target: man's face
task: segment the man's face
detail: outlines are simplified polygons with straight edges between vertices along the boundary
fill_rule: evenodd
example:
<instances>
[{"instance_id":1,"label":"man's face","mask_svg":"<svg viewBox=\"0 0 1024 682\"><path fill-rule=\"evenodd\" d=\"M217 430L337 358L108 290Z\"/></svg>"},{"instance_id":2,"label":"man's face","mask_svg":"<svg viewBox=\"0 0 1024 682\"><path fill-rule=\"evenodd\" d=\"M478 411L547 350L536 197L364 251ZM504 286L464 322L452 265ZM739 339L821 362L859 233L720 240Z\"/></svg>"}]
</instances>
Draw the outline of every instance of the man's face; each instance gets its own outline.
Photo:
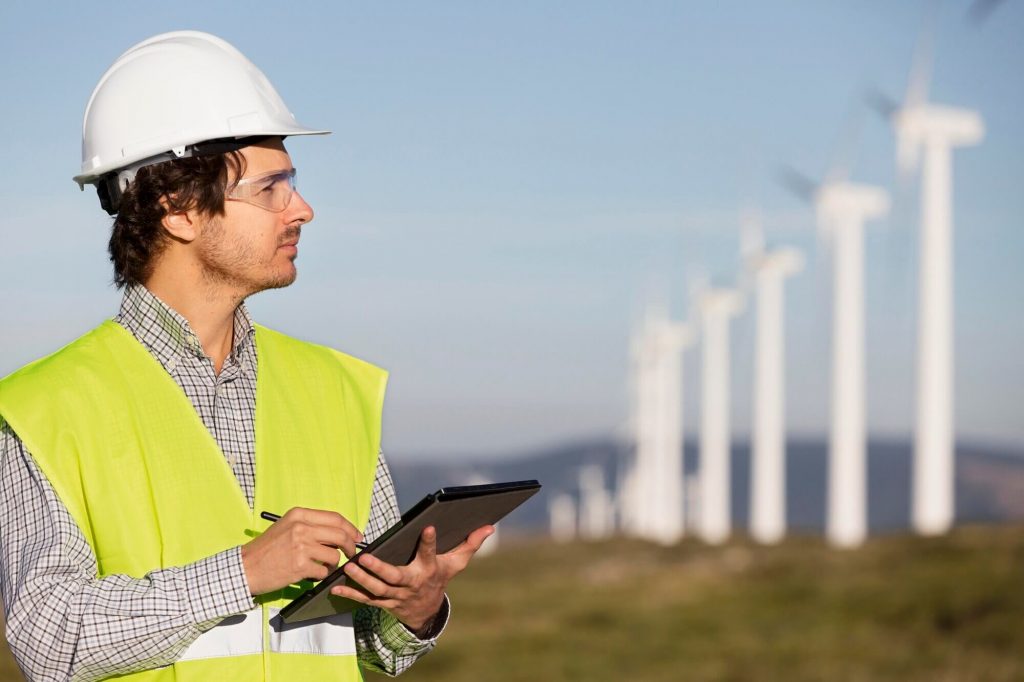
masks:
<instances>
[{"instance_id":1,"label":"man's face","mask_svg":"<svg viewBox=\"0 0 1024 682\"><path fill-rule=\"evenodd\" d=\"M297 257L300 226L312 220L313 211L296 190L285 209L279 213L244 201L226 200L224 216L213 216L205 223L197 241L198 256L204 277L209 283L238 290L243 297L267 289L287 286L295 280L297 273L294 261ZM292 162L281 141L274 139L241 149L246 165L242 179L258 177L292 168Z\"/></svg>"}]
</instances>

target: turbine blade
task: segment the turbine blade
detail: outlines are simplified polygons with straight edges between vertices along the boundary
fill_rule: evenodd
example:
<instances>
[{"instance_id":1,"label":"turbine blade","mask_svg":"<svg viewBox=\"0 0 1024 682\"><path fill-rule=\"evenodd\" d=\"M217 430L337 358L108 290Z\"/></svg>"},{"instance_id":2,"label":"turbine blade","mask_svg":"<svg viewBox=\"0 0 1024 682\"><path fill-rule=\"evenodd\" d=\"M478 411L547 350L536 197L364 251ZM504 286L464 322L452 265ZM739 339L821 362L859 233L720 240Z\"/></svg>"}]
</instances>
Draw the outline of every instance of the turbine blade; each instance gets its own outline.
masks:
<instances>
[{"instance_id":1,"label":"turbine blade","mask_svg":"<svg viewBox=\"0 0 1024 682\"><path fill-rule=\"evenodd\" d=\"M933 53L939 6L939 0L931 0L927 4L920 32L915 47L907 89L904 99L904 107L908 108L925 104L928 100L928 93L930 84L933 61Z\"/></svg>"},{"instance_id":2,"label":"turbine blade","mask_svg":"<svg viewBox=\"0 0 1024 682\"><path fill-rule=\"evenodd\" d=\"M913 175L909 173L902 173L897 175L893 190L893 197L891 209L888 218L889 232L901 231L905 232L912 231L915 220L917 208L915 185Z\"/></svg>"},{"instance_id":3,"label":"turbine blade","mask_svg":"<svg viewBox=\"0 0 1024 682\"><path fill-rule=\"evenodd\" d=\"M818 322L826 328L830 328L829 320L832 312L833 262L833 246L831 233L819 224L816 235L813 265L815 284L814 306L813 315Z\"/></svg>"},{"instance_id":4,"label":"turbine blade","mask_svg":"<svg viewBox=\"0 0 1024 682\"><path fill-rule=\"evenodd\" d=\"M849 104L843 124L833 146L832 157L823 184L845 181L849 176L851 170L856 160L864 118L864 109L858 100L854 99Z\"/></svg>"},{"instance_id":5,"label":"turbine blade","mask_svg":"<svg viewBox=\"0 0 1024 682\"><path fill-rule=\"evenodd\" d=\"M818 189L818 185L805 175L790 166L784 166L777 172L777 178L780 184L792 192L798 197L809 203L813 203L816 193Z\"/></svg>"},{"instance_id":6,"label":"turbine blade","mask_svg":"<svg viewBox=\"0 0 1024 682\"><path fill-rule=\"evenodd\" d=\"M968 20L976 26L980 26L1004 0L975 0L968 9L967 16Z\"/></svg>"},{"instance_id":7,"label":"turbine blade","mask_svg":"<svg viewBox=\"0 0 1024 682\"><path fill-rule=\"evenodd\" d=\"M740 255L744 266L764 251L764 234L763 223L759 211L748 209L742 213L740 221Z\"/></svg>"},{"instance_id":8,"label":"turbine blade","mask_svg":"<svg viewBox=\"0 0 1024 682\"><path fill-rule=\"evenodd\" d=\"M885 92L875 87L871 87L865 91L864 96L865 104L871 109L875 111L883 118L888 121L892 118L899 108L899 103Z\"/></svg>"},{"instance_id":9,"label":"turbine blade","mask_svg":"<svg viewBox=\"0 0 1024 682\"><path fill-rule=\"evenodd\" d=\"M906 134L902 134L898 132L896 141L897 153L897 167L900 180L905 183L909 182L911 176L916 170L918 166L920 150L919 149L919 144L908 138Z\"/></svg>"},{"instance_id":10,"label":"turbine blade","mask_svg":"<svg viewBox=\"0 0 1024 682\"><path fill-rule=\"evenodd\" d=\"M700 298L709 287L709 278L706 272L703 268L695 268L688 278L688 307L692 315L692 319L696 321L700 319L699 310L697 306Z\"/></svg>"}]
</instances>

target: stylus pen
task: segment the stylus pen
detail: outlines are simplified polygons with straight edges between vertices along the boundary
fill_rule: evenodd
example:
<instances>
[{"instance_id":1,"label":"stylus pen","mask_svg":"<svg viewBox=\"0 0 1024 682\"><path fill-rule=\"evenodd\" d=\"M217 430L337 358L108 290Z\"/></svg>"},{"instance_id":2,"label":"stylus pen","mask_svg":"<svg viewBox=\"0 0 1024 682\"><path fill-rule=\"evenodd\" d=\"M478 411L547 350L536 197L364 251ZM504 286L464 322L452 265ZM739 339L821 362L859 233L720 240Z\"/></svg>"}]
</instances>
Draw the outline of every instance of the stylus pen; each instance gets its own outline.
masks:
<instances>
[{"instance_id":1,"label":"stylus pen","mask_svg":"<svg viewBox=\"0 0 1024 682\"><path fill-rule=\"evenodd\" d=\"M281 516L267 511L260 512L260 517L271 522L275 522L280 520ZM356 542L355 547L360 550L368 548L368 543Z\"/></svg>"}]
</instances>

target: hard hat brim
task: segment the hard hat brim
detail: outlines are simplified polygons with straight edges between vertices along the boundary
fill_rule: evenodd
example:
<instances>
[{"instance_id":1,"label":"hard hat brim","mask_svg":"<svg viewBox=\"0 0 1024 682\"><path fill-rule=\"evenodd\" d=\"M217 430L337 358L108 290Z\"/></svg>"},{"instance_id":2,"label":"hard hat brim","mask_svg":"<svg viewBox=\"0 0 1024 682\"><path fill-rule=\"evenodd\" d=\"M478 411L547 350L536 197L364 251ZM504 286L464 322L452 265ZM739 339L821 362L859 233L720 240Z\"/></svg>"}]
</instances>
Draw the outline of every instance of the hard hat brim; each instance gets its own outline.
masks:
<instances>
[{"instance_id":1,"label":"hard hat brim","mask_svg":"<svg viewBox=\"0 0 1024 682\"><path fill-rule=\"evenodd\" d=\"M94 184L102 177L108 173L126 168L138 161L172 151L163 147L157 147L150 150L135 149L130 157L122 159L117 162L107 163L73 177L73 181L81 186L88 184ZM312 129L301 126L292 127L283 126L268 130L261 130L257 133L248 132L243 135L238 135L236 139L242 139L255 136L264 137L288 137L331 134L333 131ZM189 144L198 144L198 141Z\"/></svg>"}]
</instances>

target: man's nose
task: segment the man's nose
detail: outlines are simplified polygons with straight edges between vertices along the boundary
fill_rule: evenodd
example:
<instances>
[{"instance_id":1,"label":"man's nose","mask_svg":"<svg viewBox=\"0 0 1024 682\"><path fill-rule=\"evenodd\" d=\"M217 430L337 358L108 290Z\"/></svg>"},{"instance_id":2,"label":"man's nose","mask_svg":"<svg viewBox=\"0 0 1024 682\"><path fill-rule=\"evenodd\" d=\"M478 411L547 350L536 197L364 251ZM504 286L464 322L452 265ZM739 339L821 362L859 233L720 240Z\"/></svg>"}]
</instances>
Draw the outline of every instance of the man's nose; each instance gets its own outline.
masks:
<instances>
[{"instance_id":1,"label":"man's nose","mask_svg":"<svg viewBox=\"0 0 1024 682\"><path fill-rule=\"evenodd\" d=\"M305 200L296 188L288 206L288 222L300 221L304 224L311 222L314 217L314 212L311 206Z\"/></svg>"}]
</instances>

